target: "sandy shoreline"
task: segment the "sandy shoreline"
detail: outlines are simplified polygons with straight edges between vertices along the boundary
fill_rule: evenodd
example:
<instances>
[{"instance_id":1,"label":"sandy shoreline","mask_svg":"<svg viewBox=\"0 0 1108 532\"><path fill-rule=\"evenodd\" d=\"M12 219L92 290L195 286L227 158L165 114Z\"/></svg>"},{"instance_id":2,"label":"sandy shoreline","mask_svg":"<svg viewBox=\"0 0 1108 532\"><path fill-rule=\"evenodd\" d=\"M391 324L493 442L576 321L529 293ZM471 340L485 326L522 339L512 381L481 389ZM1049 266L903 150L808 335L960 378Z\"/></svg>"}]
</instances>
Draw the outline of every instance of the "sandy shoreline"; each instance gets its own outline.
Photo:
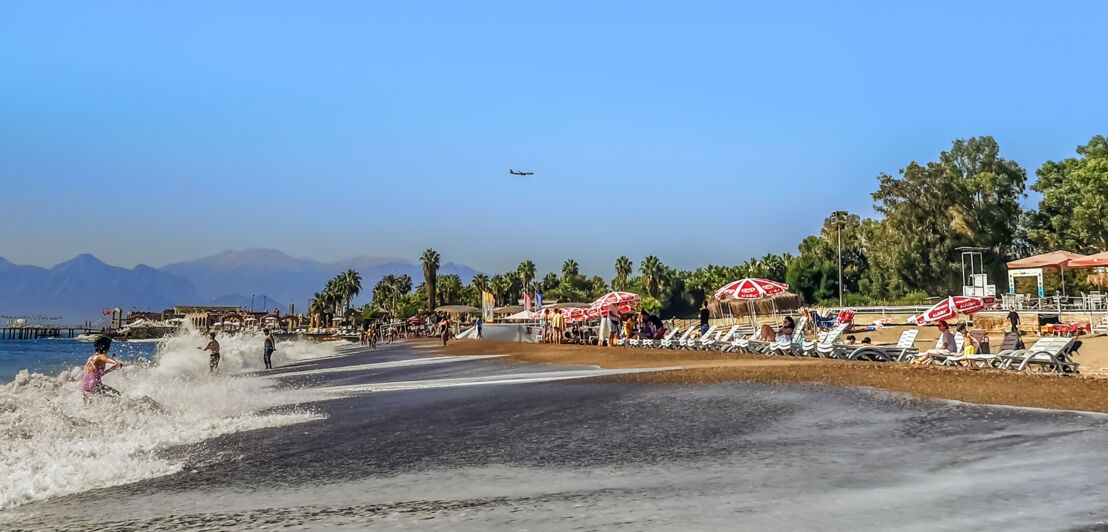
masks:
<instances>
[{"instance_id":1,"label":"sandy shoreline","mask_svg":"<svg viewBox=\"0 0 1108 532\"><path fill-rule=\"evenodd\" d=\"M480 340L457 340L436 351L444 355L508 354L512 359L527 363L573 365L593 365L608 369L680 366L682 370L605 377L614 381L662 384L718 383L731 381L809 383L848 387L860 386L910 394L916 397L946 399L975 403L1108 413L1108 382L1097 376L1066 376L983 369L975 370L953 367L916 366L902 363L879 363L784 357L775 357L702 351L619 348L600 348L593 346L563 346Z\"/></svg>"}]
</instances>

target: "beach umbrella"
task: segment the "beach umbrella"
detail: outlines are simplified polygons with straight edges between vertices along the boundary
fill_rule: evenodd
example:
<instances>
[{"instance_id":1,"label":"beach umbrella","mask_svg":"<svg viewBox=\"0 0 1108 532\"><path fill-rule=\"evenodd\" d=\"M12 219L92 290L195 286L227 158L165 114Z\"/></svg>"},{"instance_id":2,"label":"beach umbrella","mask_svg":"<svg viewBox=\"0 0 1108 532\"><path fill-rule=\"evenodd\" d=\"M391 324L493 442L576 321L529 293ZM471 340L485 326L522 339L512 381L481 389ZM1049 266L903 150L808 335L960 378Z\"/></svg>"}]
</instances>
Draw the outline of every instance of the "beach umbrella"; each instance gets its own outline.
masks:
<instances>
[{"instance_id":1,"label":"beach umbrella","mask_svg":"<svg viewBox=\"0 0 1108 532\"><path fill-rule=\"evenodd\" d=\"M588 309L575 307L576 308L571 308L567 311L566 316L567 321L574 323L590 319L589 316Z\"/></svg>"},{"instance_id":2,"label":"beach umbrella","mask_svg":"<svg viewBox=\"0 0 1108 532\"><path fill-rule=\"evenodd\" d=\"M789 289L787 284L762 278L745 278L728 284L715 291L716 300L725 301L731 299L745 300L748 304L752 327L757 328L755 301L785 292Z\"/></svg>"},{"instance_id":3,"label":"beach umbrella","mask_svg":"<svg viewBox=\"0 0 1108 532\"><path fill-rule=\"evenodd\" d=\"M613 304L618 305L636 307L641 300L641 296L635 293L614 291L608 293L594 301L591 305L593 307L604 309Z\"/></svg>"},{"instance_id":4,"label":"beach umbrella","mask_svg":"<svg viewBox=\"0 0 1108 532\"><path fill-rule=\"evenodd\" d=\"M787 284L770 280L758 278L745 278L728 284L716 291L715 296L717 300L734 299L753 301L762 299L766 297L782 293L788 290Z\"/></svg>"},{"instance_id":5,"label":"beach umbrella","mask_svg":"<svg viewBox=\"0 0 1108 532\"><path fill-rule=\"evenodd\" d=\"M984 309L996 302L995 298L989 297L950 296L917 316L910 317L909 322L923 324L954 319L958 315L971 315Z\"/></svg>"}]
</instances>

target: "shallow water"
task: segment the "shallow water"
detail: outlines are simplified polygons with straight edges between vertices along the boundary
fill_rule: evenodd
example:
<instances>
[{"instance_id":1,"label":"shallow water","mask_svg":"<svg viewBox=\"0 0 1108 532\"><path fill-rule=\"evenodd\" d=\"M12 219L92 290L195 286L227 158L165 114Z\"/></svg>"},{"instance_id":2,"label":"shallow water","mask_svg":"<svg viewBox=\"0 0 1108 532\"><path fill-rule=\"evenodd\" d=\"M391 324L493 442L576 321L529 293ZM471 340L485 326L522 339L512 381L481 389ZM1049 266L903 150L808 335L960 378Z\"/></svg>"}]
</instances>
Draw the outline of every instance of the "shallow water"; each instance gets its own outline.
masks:
<instances>
[{"instance_id":1,"label":"shallow water","mask_svg":"<svg viewBox=\"0 0 1108 532\"><path fill-rule=\"evenodd\" d=\"M78 387L83 363L91 350L91 344L56 340L19 343L31 370L24 369L0 388L0 479L0 509L51 497L156 477L181 470L181 461L163 459L157 454L167 446L193 444L223 434L319 419L322 414L297 405L304 402L303 394L295 390L277 391L265 380L243 377L243 372L262 367L262 362L251 355L262 339L248 335L222 338L223 354L219 374L209 374L207 354L195 348L206 343L203 335L193 332L154 343L114 343L110 354L126 362L123 368L104 377L104 383L121 391L122 398L95 397L86 401ZM288 362L333 354L334 346L287 341L279 346L279 362ZM259 415L259 410L284 405L285 410ZM54 374L43 373L58 368L66 368Z\"/></svg>"},{"instance_id":2,"label":"shallow water","mask_svg":"<svg viewBox=\"0 0 1108 532\"><path fill-rule=\"evenodd\" d=\"M596 375L585 368L523 365L496 358L427 362L426 352L396 344L371 353L355 352L308 361L264 375L238 377L237 385L274 403L295 400L308 418L267 428L235 427L187 445L164 445L149 458L180 465L177 470L139 481L17 506L6 513L6 527L34 529L269 529L281 526L324 529L547 530L583 529L750 530L1108 530L1108 480L1101 465L1108 454L1108 416L922 401L873 390L749 384L717 385L639 385L561 378L571 375ZM257 417L273 414L288 406L267 409L263 400L241 398Z\"/></svg>"}]
</instances>

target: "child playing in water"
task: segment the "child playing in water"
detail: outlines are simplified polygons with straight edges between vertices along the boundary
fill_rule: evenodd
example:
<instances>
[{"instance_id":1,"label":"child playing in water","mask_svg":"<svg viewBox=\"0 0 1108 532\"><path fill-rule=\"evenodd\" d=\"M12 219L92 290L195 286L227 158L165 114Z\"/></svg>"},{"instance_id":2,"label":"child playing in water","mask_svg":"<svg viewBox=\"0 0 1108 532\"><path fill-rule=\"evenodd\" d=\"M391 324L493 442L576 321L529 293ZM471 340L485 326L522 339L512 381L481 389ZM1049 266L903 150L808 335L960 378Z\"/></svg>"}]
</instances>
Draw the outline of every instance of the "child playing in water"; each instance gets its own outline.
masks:
<instances>
[{"instance_id":1,"label":"child playing in water","mask_svg":"<svg viewBox=\"0 0 1108 532\"><path fill-rule=\"evenodd\" d=\"M102 376L121 367L122 363L107 356L112 340L106 336L100 336L94 342L94 354L87 359L85 366L85 375L81 383L86 403L92 394L116 397L121 396L120 392L102 383ZM108 363L113 364L107 368Z\"/></svg>"},{"instance_id":2,"label":"child playing in water","mask_svg":"<svg viewBox=\"0 0 1108 532\"><path fill-rule=\"evenodd\" d=\"M211 373L217 370L220 358L220 344L215 340L216 334L215 332L209 333L210 341L207 346L202 348L196 348L211 352L209 361L210 373Z\"/></svg>"}]
</instances>

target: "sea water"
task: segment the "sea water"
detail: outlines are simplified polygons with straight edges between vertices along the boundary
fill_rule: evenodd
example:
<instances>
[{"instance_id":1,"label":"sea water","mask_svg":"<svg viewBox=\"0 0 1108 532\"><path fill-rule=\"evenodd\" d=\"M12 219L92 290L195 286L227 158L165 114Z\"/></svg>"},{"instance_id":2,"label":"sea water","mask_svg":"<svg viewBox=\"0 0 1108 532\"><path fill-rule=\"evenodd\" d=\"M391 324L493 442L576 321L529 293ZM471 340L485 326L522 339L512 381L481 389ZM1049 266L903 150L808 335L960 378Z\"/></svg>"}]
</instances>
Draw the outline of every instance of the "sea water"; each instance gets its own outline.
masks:
<instances>
[{"instance_id":1,"label":"sea water","mask_svg":"<svg viewBox=\"0 0 1108 532\"><path fill-rule=\"evenodd\" d=\"M208 352L196 349L207 344L207 337L194 329L159 341L113 343L110 355L124 361L124 367L104 377L104 383L123 393L121 398L95 397L86 400L79 387L84 362L91 353L91 344L68 340L7 341L0 344L0 479L0 510L31 501L136 481L176 472L186 466L184 459L164 456L163 450L171 446L194 443L228 433L298 423L321 418L321 414L296 404L309 399L307 391L276 389L270 380L245 377L244 373L265 368L260 354L264 339L260 333L219 337L223 351L218 374L209 373ZM339 345L302 341L279 341L273 362L277 365L334 355Z\"/></svg>"}]
</instances>

